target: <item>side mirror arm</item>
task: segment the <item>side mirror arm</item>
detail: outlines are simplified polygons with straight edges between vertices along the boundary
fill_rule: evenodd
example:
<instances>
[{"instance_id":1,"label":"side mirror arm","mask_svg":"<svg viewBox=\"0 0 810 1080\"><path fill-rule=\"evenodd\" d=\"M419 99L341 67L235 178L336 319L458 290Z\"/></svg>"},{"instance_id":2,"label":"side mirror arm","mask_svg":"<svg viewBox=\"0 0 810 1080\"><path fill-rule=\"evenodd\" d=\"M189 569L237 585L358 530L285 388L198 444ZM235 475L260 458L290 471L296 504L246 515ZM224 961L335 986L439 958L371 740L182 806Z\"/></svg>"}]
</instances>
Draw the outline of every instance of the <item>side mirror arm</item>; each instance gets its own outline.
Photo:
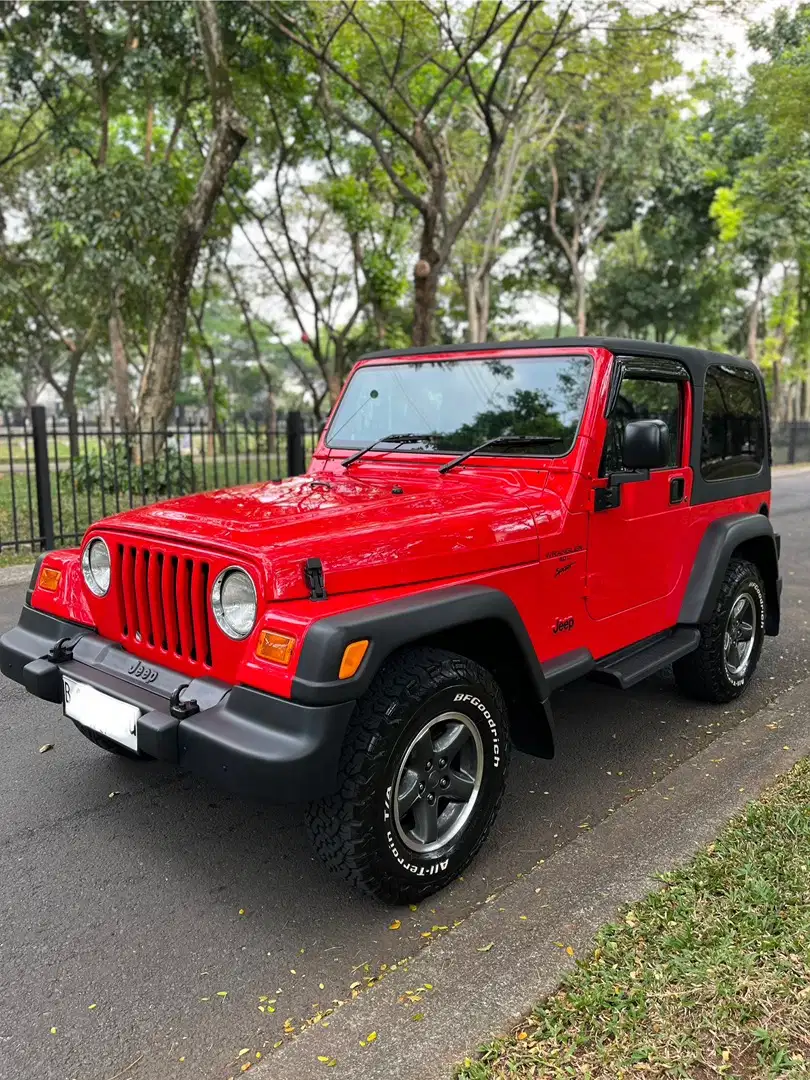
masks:
<instances>
[{"instance_id":1,"label":"side mirror arm","mask_svg":"<svg viewBox=\"0 0 810 1080\"><path fill-rule=\"evenodd\" d=\"M623 484L639 482L649 480L650 476L650 469L637 469L611 474L607 477L609 488L616 487Z\"/></svg>"},{"instance_id":2,"label":"side mirror arm","mask_svg":"<svg viewBox=\"0 0 810 1080\"><path fill-rule=\"evenodd\" d=\"M644 482L650 478L650 469L638 469L617 473L609 474L607 478L607 486L594 490L594 510L599 511L617 508L621 503L621 486L628 483Z\"/></svg>"}]
</instances>

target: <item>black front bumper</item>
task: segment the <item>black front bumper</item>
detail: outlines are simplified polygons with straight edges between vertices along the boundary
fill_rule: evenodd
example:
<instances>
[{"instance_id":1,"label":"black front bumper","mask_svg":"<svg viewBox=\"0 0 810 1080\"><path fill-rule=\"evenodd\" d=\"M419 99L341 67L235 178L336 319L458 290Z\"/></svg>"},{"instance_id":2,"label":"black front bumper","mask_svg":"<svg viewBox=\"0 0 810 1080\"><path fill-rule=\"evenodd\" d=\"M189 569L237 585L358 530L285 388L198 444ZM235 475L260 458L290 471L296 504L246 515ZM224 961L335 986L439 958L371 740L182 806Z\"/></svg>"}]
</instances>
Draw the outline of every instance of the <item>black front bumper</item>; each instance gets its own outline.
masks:
<instances>
[{"instance_id":1,"label":"black front bumper","mask_svg":"<svg viewBox=\"0 0 810 1080\"><path fill-rule=\"evenodd\" d=\"M233 791L279 803L313 800L335 792L337 785L337 768L345 731L356 703L315 706L304 705L245 686L232 687L212 679L187 679L175 671L155 664L138 661L119 646L74 623L63 621L25 605L18 625L0 638L0 671L42 699L63 703L63 674L143 709L138 725L138 746L140 752L209 778ZM187 717L172 715L172 699L179 714L183 704L195 700L199 710ZM67 638L68 644L59 649L57 643Z\"/></svg>"}]
</instances>

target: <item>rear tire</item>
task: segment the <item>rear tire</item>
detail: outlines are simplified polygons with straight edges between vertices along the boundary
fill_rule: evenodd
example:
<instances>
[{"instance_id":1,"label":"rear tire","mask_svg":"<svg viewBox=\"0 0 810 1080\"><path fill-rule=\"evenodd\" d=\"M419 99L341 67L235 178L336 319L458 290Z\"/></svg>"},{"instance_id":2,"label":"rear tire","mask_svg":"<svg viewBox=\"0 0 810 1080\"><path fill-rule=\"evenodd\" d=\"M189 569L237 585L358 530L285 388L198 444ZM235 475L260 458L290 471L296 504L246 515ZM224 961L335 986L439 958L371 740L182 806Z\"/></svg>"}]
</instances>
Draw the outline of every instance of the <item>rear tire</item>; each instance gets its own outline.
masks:
<instances>
[{"instance_id":1,"label":"rear tire","mask_svg":"<svg viewBox=\"0 0 810 1080\"><path fill-rule=\"evenodd\" d=\"M469 864L483 842L495 818L503 793L510 748L505 700L496 682L484 668L464 657L443 650L422 647L407 649L385 665L359 703L345 737L339 768L339 792L309 806L306 816L315 850L326 866L369 894L388 904L416 903L449 883Z\"/></svg>"},{"instance_id":2,"label":"rear tire","mask_svg":"<svg viewBox=\"0 0 810 1080\"><path fill-rule=\"evenodd\" d=\"M74 719L73 722L82 735L97 746L110 753L133 760L148 760L147 756L132 750L83 725Z\"/></svg>"},{"instance_id":3,"label":"rear tire","mask_svg":"<svg viewBox=\"0 0 810 1080\"><path fill-rule=\"evenodd\" d=\"M754 674L760 655L764 639L766 600L763 581L756 566L747 560L733 558L728 566L712 616L701 628L701 640L697 649L672 665L678 687L691 698L714 703L726 703L737 698L743 693Z\"/></svg>"}]
</instances>

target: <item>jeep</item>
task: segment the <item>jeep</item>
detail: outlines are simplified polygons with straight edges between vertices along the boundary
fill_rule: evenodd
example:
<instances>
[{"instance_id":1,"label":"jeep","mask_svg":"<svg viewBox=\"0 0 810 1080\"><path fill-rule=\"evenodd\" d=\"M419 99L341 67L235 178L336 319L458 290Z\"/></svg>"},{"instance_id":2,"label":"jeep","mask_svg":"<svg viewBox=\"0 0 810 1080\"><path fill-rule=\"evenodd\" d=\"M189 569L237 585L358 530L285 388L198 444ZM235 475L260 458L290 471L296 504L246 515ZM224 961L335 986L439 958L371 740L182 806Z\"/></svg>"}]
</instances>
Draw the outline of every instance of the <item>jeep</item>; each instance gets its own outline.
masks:
<instances>
[{"instance_id":1,"label":"jeep","mask_svg":"<svg viewBox=\"0 0 810 1080\"><path fill-rule=\"evenodd\" d=\"M58 704L85 737L114 754L169 761L242 793L279 802L304 801L315 849L328 867L388 904L418 901L453 880L473 858L493 823L502 796L512 747L543 758L553 756L552 693L582 676L626 689L670 664L680 690L705 702L726 703L738 697L753 677L765 636L778 633L780 612L779 540L770 521L770 449L766 400L760 372L744 359L688 348L628 340L588 338L414 349L365 355L353 368L304 476L181 497L117 514L89 528L79 549L45 552L35 569L19 623L0 641L0 670L39 697Z\"/></svg>"}]
</instances>

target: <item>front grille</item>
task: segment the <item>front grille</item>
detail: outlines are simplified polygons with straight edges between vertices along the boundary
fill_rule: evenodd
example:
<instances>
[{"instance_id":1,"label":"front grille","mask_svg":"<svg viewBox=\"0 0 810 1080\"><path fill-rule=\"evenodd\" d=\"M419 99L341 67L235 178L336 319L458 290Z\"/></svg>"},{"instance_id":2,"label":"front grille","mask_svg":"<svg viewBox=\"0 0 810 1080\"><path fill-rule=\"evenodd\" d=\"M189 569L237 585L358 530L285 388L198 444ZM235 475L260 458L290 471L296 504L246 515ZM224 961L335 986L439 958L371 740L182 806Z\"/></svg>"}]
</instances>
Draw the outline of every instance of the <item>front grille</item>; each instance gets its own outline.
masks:
<instances>
[{"instance_id":1,"label":"front grille","mask_svg":"<svg viewBox=\"0 0 810 1080\"><path fill-rule=\"evenodd\" d=\"M205 667L211 667L211 643L208 607L209 564L199 559L171 553L152 546L146 547L129 543L118 543L114 571L118 592L118 606L123 618L121 633L122 643L135 642L142 648L147 648L169 660L174 657Z\"/></svg>"}]
</instances>

